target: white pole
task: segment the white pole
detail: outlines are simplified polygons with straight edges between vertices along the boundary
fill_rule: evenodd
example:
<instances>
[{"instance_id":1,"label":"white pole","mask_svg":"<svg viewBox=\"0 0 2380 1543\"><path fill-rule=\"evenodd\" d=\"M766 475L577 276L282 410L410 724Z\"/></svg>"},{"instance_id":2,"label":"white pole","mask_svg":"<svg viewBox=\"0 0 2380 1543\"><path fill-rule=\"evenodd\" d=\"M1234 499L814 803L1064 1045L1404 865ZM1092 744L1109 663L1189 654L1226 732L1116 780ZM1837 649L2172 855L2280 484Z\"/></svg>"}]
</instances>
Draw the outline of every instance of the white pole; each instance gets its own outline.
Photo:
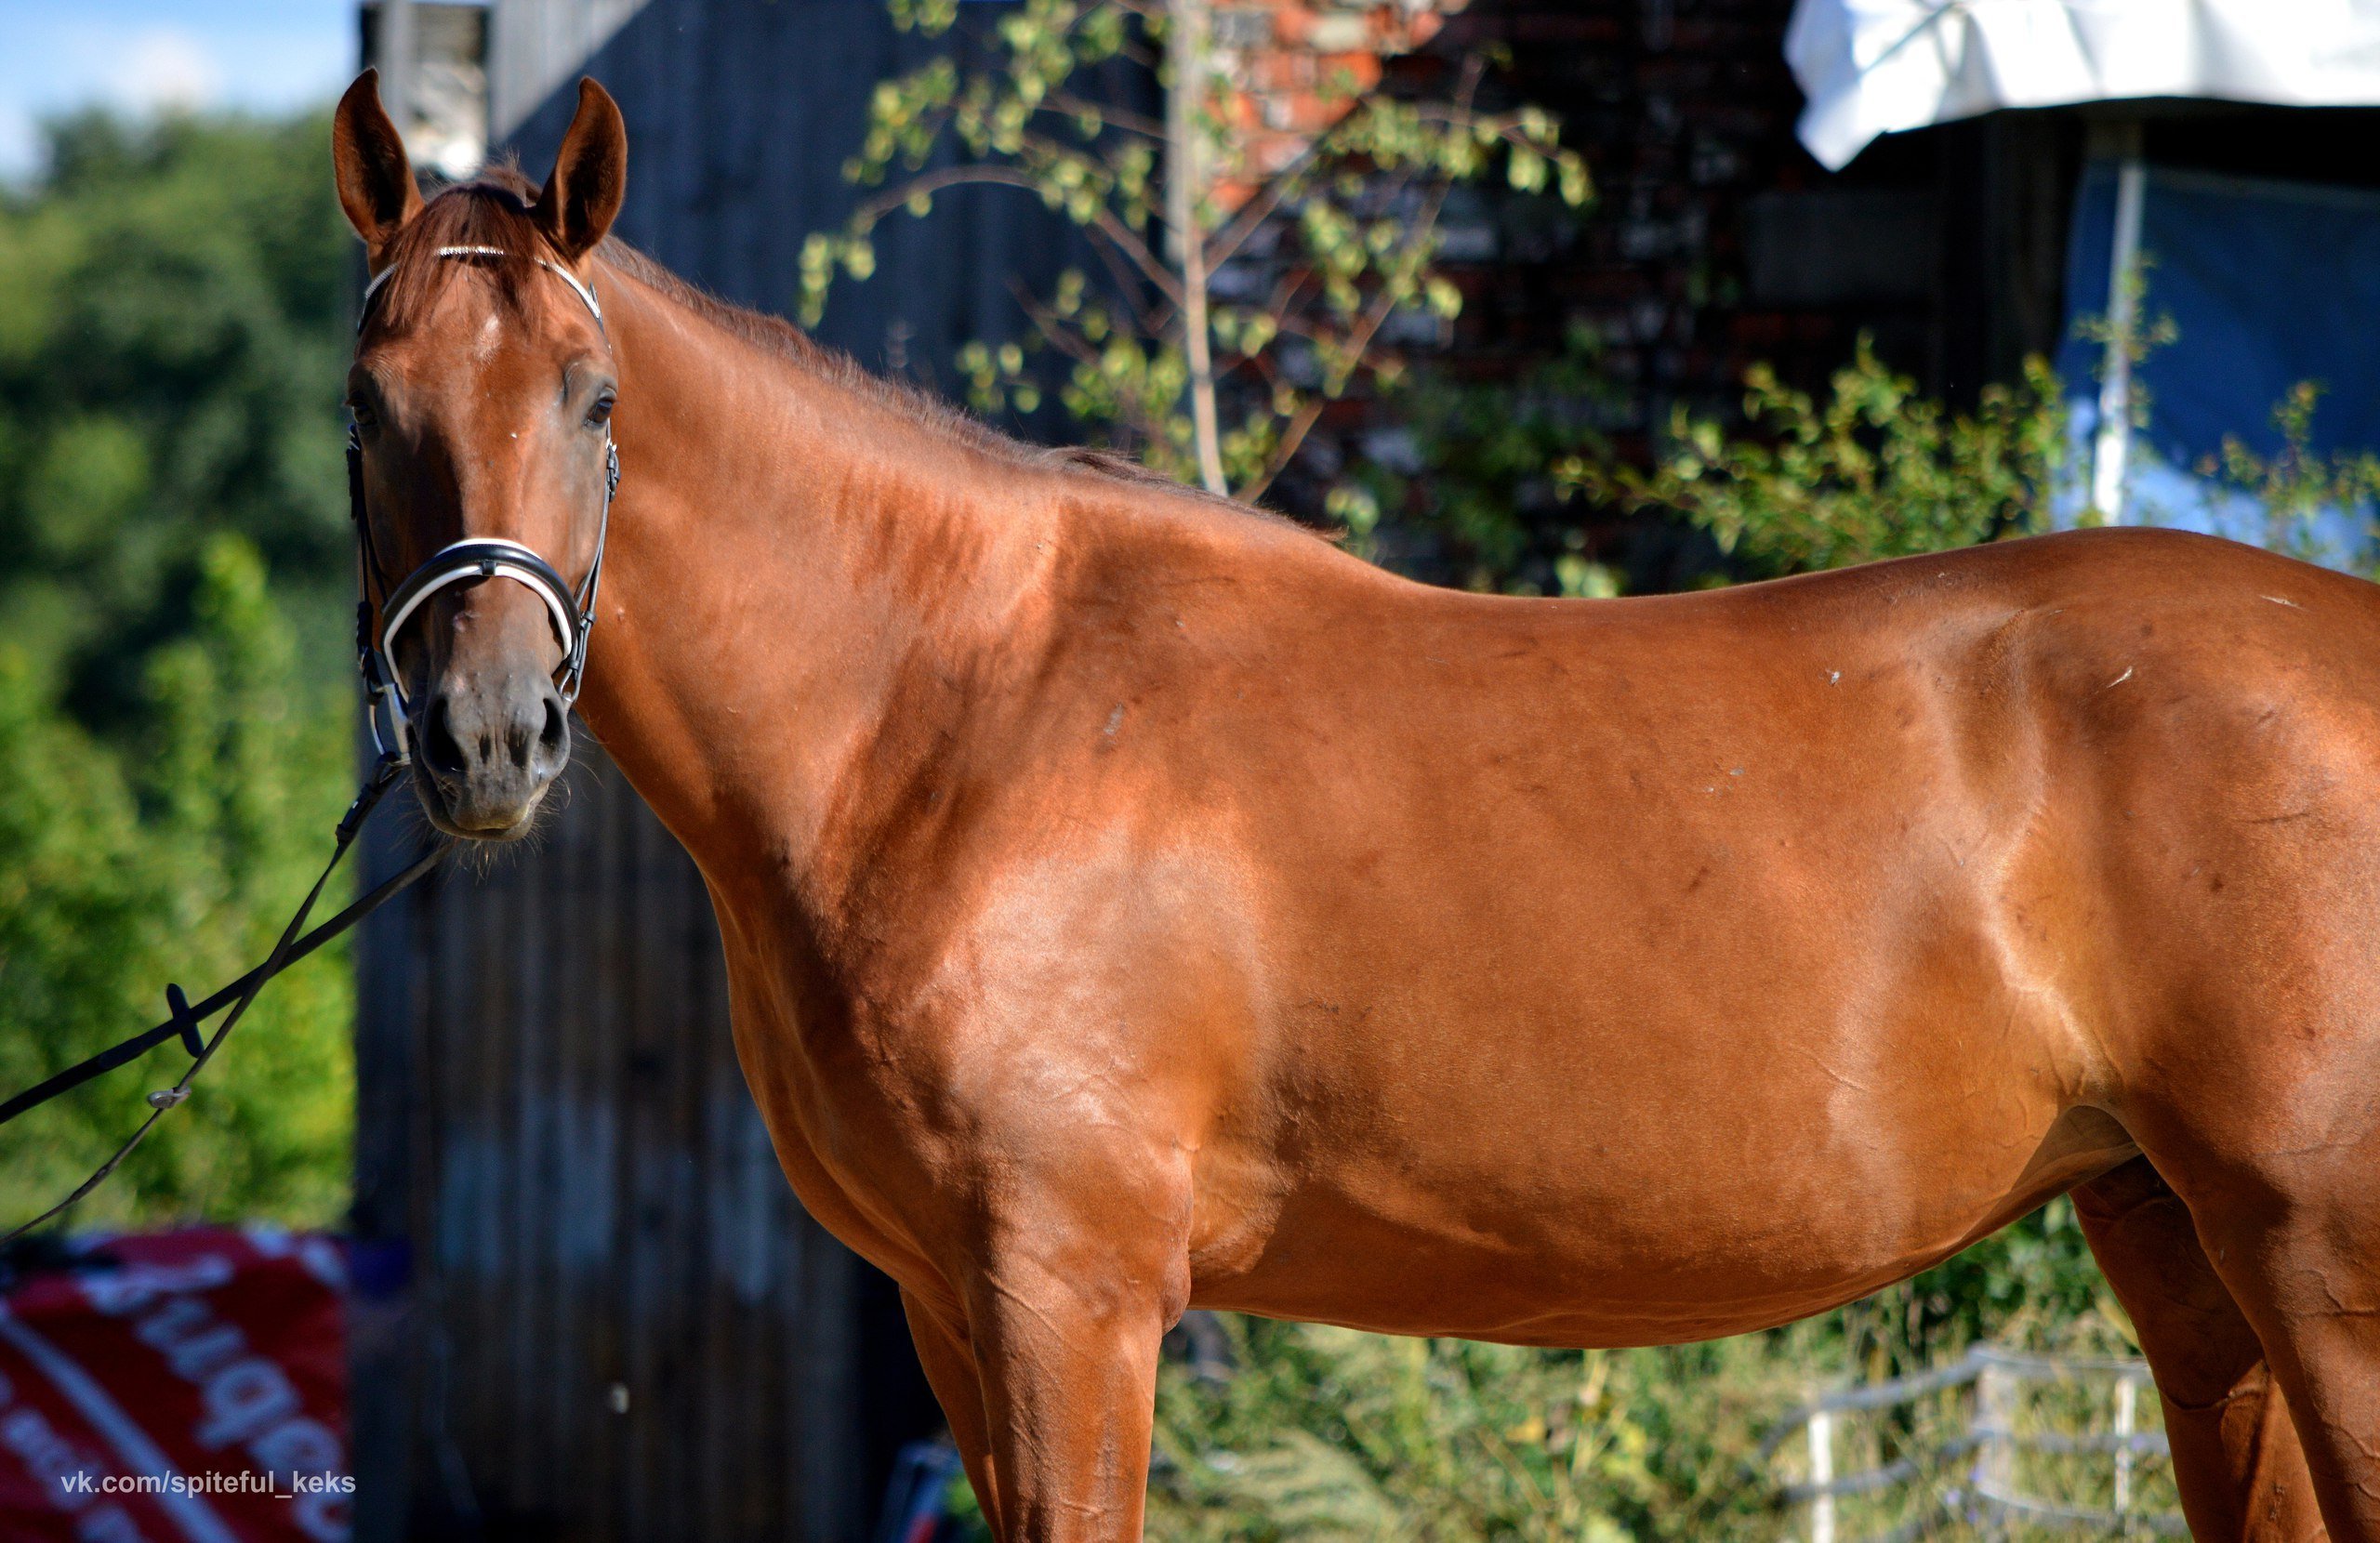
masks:
<instances>
[{"instance_id":1,"label":"white pole","mask_svg":"<svg viewBox=\"0 0 2380 1543\"><path fill-rule=\"evenodd\" d=\"M2109 337L2100 393L2093 469L2093 506L2109 524L2122 522L2126 463L2132 419L2132 349L2137 324L2139 239L2145 187L2145 165L2135 151L2120 163L2109 279Z\"/></svg>"},{"instance_id":2,"label":"white pole","mask_svg":"<svg viewBox=\"0 0 2380 1543\"><path fill-rule=\"evenodd\" d=\"M1826 1487L1834 1478L1831 1445L1832 1415L1822 1408L1811 1416L1806 1426L1811 1479L1815 1491L1812 1502L1810 1543L1835 1543L1835 1497Z\"/></svg>"},{"instance_id":3,"label":"white pole","mask_svg":"<svg viewBox=\"0 0 2380 1543\"><path fill-rule=\"evenodd\" d=\"M1981 1443L1977 1480L1988 1499L2014 1493L2015 1452L2013 1440L2018 1394L2014 1378L2003 1366L1988 1364L1981 1368L1977 1382L1977 1433Z\"/></svg>"},{"instance_id":4,"label":"white pole","mask_svg":"<svg viewBox=\"0 0 2380 1543\"><path fill-rule=\"evenodd\" d=\"M380 0L375 62L380 72L379 90L383 105L403 138L409 141L415 137L415 79L417 53L414 13L410 0Z\"/></svg>"},{"instance_id":5,"label":"white pole","mask_svg":"<svg viewBox=\"0 0 2380 1543\"><path fill-rule=\"evenodd\" d=\"M2128 1513L2131 1508L2134 1474L2134 1455L2130 1441L2135 1430L2137 1384L2130 1376L2119 1378L2116 1398L2115 1434L2124 1443L2117 1448L2114 1482L2114 1509L2121 1515Z\"/></svg>"},{"instance_id":6,"label":"white pole","mask_svg":"<svg viewBox=\"0 0 2380 1543\"><path fill-rule=\"evenodd\" d=\"M1229 495L1220 454L1220 429L1211 360L1205 236L1198 220L1198 206L1206 186L1205 129L1198 120L1205 108L1209 79L1210 25L1207 0L1170 0L1169 49L1171 81L1167 105L1167 169L1168 221L1182 285L1188 402L1201 484L1212 495Z\"/></svg>"}]
</instances>

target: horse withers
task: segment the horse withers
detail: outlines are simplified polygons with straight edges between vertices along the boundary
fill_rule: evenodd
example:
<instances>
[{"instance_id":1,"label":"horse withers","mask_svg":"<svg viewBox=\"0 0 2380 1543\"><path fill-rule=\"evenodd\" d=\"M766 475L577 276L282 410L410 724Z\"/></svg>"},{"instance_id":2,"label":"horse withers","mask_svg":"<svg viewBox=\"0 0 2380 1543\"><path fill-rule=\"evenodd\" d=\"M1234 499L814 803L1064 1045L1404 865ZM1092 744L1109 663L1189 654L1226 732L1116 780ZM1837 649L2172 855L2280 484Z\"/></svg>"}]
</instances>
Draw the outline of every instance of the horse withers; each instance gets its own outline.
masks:
<instances>
[{"instance_id":1,"label":"horse withers","mask_svg":"<svg viewBox=\"0 0 2380 1543\"><path fill-rule=\"evenodd\" d=\"M581 713L704 873L725 941L737 1053L794 1189L819 1220L899 1282L919 1352L996 1532L1006 1540L1133 1537L1140 1529L1159 1337L1190 1306L1537 1345L1633 1345L1735 1334L1814 1313L1912 1274L2065 1191L2139 1331L2163 1399L2186 1512L2202 1538L2380 1537L2380 590L2272 554L2177 533L2082 532L1694 596L1586 600L1487 598L1405 583L1287 523L1084 454L1030 449L862 372L785 324L707 298L606 235L627 187L622 117L591 82L543 188L502 173L423 202L368 77L336 115L337 181L378 283L351 371L369 539L391 574L469 539L513 543L575 587L608 554ZM496 840L528 829L562 750L549 711L568 643L540 587L491 572L439 587L390 643L426 753L416 781L433 821ZM626 472L601 547L606 449Z\"/></svg>"}]
</instances>

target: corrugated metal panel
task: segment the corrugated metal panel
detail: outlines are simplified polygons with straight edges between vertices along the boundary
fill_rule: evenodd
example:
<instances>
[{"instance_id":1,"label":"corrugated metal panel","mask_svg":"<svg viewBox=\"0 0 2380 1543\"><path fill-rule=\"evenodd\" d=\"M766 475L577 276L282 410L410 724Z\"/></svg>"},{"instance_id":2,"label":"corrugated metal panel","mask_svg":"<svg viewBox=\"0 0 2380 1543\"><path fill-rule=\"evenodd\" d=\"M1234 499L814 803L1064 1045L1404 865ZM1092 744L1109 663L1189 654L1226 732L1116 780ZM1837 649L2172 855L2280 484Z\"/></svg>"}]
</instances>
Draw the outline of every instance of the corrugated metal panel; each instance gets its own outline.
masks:
<instances>
[{"instance_id":1,"label":"corrugated metal panel","mask_svg":"<svg viewBox=\"0 0 2380 1543\"><path fill-rule=\"evenodd\" d=\"M853 1539L864 1536L874 1500L869 1448L923 1413L913 1401L880 1431L866 1408L914 1373L905 1366L886 1288L799 1210L744 1088L727 1033L723 973L707 896L691 864L591 745L567 776L567 812L536 845L440 876L368 927L363 953L358 1227L374 1257L356 1336L361 1536L451 1536L479 1528L500 1537ZM385 866L406 841L391 823L374 859ZM400 1279L392 1244L410 1250Z\"/></svg>"},{"instance_id":2,"label":"corrugated metal panel","mask_svg":"<svg viewBox=\"0 0 2380 1543\"><path fill-rule=\"evenodd\" d=\"M1003 7L969 4L959 33L937 41L896 31L879 0L497 0L491 20L490 101L493 144L517 150L524 171L543 177L575 105L577 76L593 74L620 100L630 136L628 195L616 232L678 271L733 301L783 313L793 307L800 245L810 232L840 225L856 200L840 169L857 148L875 82L966 45ZM1017 190L978 188L941 193L929 220L896 218L879 228L878 272L865 284L840 284L819 336L878 368L957 395L949 361L964 340L1014 336L1023 324L1012 284L1046 282L1072 248L1066 224Z\"/></svg>"},{"instance_id":3,"label":"corrugated metal panel","mask_svg":"<svg viewBox=\"0 0 2380 1543\"><path fill-rule=\"evenodd\" d=\"M358 1226L384 1286L358 1306L355 1331L359 1536L367 1540L469 1532L610 1539L861 1539L893 1443L933 1418L889 1287L799 1211L732 1056L719 942L694 865L584 736L561 816L533 847L451 871L372 922L360 948ZM857 143L872 83L942 46L894 32L877 0L500 0L489 17L492 138L541 177L568 122L580 73L596 74L621 100L632 140L623 236L727 298L781 311L789 305L802 238L844 218L854 196L840 169ZM1010 277L1047 278L1066 248L1065 231L1030 198L997 192L942 197L931 222L888 225L875 278L840 293L823 336L929 384L945 383L958 345L1018 325ZM410 849L387 815L371 861L385 873Z\"/></svg>"}]
</instances>

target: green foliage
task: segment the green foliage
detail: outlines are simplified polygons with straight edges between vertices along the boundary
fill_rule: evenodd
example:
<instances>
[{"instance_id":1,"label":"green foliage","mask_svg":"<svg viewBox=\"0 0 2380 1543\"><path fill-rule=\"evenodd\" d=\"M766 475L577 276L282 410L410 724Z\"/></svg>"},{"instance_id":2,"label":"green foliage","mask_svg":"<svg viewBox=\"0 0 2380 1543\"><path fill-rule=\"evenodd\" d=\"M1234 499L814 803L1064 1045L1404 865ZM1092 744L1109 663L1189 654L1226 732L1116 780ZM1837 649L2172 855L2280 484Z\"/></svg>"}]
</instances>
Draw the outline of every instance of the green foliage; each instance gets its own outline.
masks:
<instances>
[{"instance_id":1,"label":"green foliage","mask_svg":"<svg viewBox=\"0 0 2380 1543\"><path fill-rule=\"evenodd\" d=\"M2312 449L2312 418L2323 388L2314 381L2298 382L2273 412L2271 420L2282 438L2280 449L2269 457L2258 455L2237 436L2226 435L2221 452L2201 463L2198 475L2255 500L2264 511L2266 547L2313 561L2340 562L2344 557L2321 530L2322 515L2345 514L2368 535L2380 534L2380 456L2368 452L2336 452L2325 456Z\"/></svg>"},{"instance_id":2,"label":"green foliage","mask_svg":"<svg viewBox=\"0 0 2380 1543\"><path fill-rule=\"evenodd\" d=\"M258 557L242 538L222 534L205 548L191 631L147 654L138 732L122 750L99 740L55 707L20 650L0 646L0 1087L25 1087L163 1016L162 983L179 979L197 997L259 959L312 877L322 835L341 811L351 759L346 694L298 667L290 627L269 599ZM328 1221L342 1205L351 1112L351 983L339 949L295 969L260 999L196 1094L78 1215L78 1224L203 1213ZM0 1171L0 1215L20 1220L60 1197L143 1118L142 1093L179 1074L180 1054L170 1047L11 1126Z\"/></svg>"},{"instance_id":3,"label":"green foliage","mask_svg":"<svg viewBox=\"0 0 2380 1543\"><path fill-rule=\"evenodd\" d=\"M112 731L141 704L147 650L190 625L189 602L198 557L214 532L237 531L259 549L280 580L319 601L347 580L339 393L345 364L351 247L323 166L327 124L312 116L279 124L173 118L145 129L90 114L53 126L51 172L43 183L0 205L0 638L20 647L36 674L62 680L71 707L89 724Z\"/></svg>"},{"instance_id":4,"label":"green foliage","mask_svg":"<svg viewBox=\"0 0 2380 1543\"><path fill-rule=\"evenodd\" d=\"M1348 529L1348 548L1372 560L1444 576L1473 589L1519 594L1606 595L1619 590L1619 574L1585 556L1584 506L1553 474L1567 457L1589 455L1602 465L1609 452L1594 425L1610 405L1593 334L1580 327L1567 336L1563 353L1536 363L1515 380L1458 381L1436 372L1414 372L1382 400L1410 452L1395 465L1375 455L1353 468L1329 495L1325 509Z\"/></svg>"},{"instance_id":5,"label":"green foliage","mask_svg":"<svg viewBox=\"0 0 2380 1543\"><path fill-rule=\"evenodd\" d=\"M1168 1543L1289 1539L1606 1539L1759 1536L1765 1498L1749 1484L1763 1423L1799 1395L1819 1347L1807 1330L1673 1349L1580 1352L1370 1336L1332 1327L1224 1318L1240 1366L1230 1378L1209 1381L1170 1363L1161 1376L1148 1534Z\"/></svg>"},{"instance_id":6,"label":"green foliage","mask_svg":"<svg viewBox=\"0 0 2380 1543\"><path fill-rule=\"evenodd\" d=\"M1846 1307L1839 1313L1844 1363L1859 1378L1876 1380L1911 1374L1956 1356L1973 1344L1987 1339L2050 1352L2127 1353L2135 1349L2129 1321L2109 1290L2089 1252L2070 1200L2062 1196L1936 1268Z\"/></svg>"},{"instance_id":7,"label":"green foliage","mask_svg":"<svg viewBox=\"0 0 2380 1543\"><path fill-rule=\"evenodd\" d=\"M2139 253L2118 280L2118 291L2108 312L2079 316L2073 327L2074 336L2096 350L2094 374L2104 384L2121 361L2126 373L2126 410L2133 428L2145 428L2150 420L2153 395L2141 377L2141 367L2152 352L2177 340L2179 329L2169 311L2149 312L2149 276L2155 265L2154 254Z\"/></svg>"},{"instance_id":8,"label":"green foliage","mask_svg":"<svg viewBox=\"0 0 2380 1543\"><path fill-rule=\"evenodd\" d=\"M1027 0L1002 14L985 43L995 62L966 72L946 57L877 86L860 152L844 168L851 180L876 189L840 231L812 235L800 258L800 312L808 323L820 318L837 272L863 281L875 270L874 231L895 212L923 217L943 190L971 185L1015 188L1070 220L1103 264L1101 283L1070 270L1051 295L1023 297L1033 344L977 342L959 361L978 409L1036 411L1048 387L1034 352L1054 353L1064 376L1058 397L1079 423L1107 432L1161 468L1192 481L1210 459L1230 489L1251 499L1271 484L1327 406L1366 378L1394 378L1398 364L1379 341L1384 324L1401 311L1452 319L1461 294L1435 266L1447 190L1498 175L1512 189L1580 205L1589 195L1584 162L1560 145L1558 123L1534 107L1488 113L1473 102L1484 60L1472 60L1448 100L1415 102L1326 82L1345 112L1285 167L1258 164L1234 125L1230 87L1218 78L1167 86L1190 94L1179 133L1143 116L1115 62L1156 63L1178 13L1150 0ZM893 0L895 21L936 33L954 23L958 7L931 0Z\"/></svg>"},{"instance_id":9,"label":"green foliage","mask_svg":"<svg viewBox=\"0 0 2380 1543\"><path fill-rule=\"evenodd\" d=\"M53 125L50 173L0 202L0 1088L24 1086L162 1017L166 980L200 996L257 962L311 880L351 782L351 708L340 637L349 577L338 402L348 344L350 248L324 169L324 122L172 119L144 127L93 114ZM326 1222L342 1208L351 1114L350 987L342 949L299 966L267 993L183 1108L76 1217L77 1225L207 1214ZM140 1121L143 1093L179 1074L181 1055L169 1048L11 1126L0 1138L0 1217L16 1220L59 1198Z\"/></svg>"},{"instance_id":10,"label":"green foliage","mask_svg":"<svg viewBox=\"0 0 2380 1543\"><path fill-rule=\"evenodd\" d=\"M1756 576L1821 569L1973 544L2046 529L2066 444L2059 382L2044 363L2030 360L2018 386L1987 388L1974 414L1952 414L1879 362L1864 336L1851 363L1835 374L1825 404L1783 386L1765 364L1747 372L1744 409L1749 433L1732 436L1720 423L1677 409L1670 427L1669 444L1649 474L1574 455L1556 466L1557 479L1590 495L1673 508L1713 534L1724 550Z\"/></svg>"}]
</instances>

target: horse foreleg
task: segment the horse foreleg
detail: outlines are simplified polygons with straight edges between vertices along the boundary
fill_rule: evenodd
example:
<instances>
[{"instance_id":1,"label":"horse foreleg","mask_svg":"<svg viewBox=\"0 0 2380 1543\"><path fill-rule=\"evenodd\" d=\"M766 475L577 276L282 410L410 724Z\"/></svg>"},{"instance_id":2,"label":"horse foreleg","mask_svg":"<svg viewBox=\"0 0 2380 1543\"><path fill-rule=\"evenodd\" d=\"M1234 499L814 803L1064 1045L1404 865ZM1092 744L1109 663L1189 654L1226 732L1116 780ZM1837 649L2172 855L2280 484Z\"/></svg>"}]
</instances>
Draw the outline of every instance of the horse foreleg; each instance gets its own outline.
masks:
<instances>
[{"instance_id":1,"label":"horse foreleg","mask_svg":"<svg viewBox=\"0 0 2380 1543\"><path fill-rule=\"evenodd\" d=\"M2211 1264L2188 1209L2145 1159L2136 1159L2072 1193L2078 1215L2101 1270L2132 1318L2162 1400L2177 1486L2192 1536L2205 1543L2302 1543L2325 1536L2306 1458L2281 1390L2270 1376L2264 1347Z\"/></svg>"},{"instance_id":2,"label":"horse foreleg","mask_svg":"<svg viewBox=\"0 0 2380 1543\"><path fill-rule=\"evenodd\" d=\"M1026 1248L1004 1250L965 1287L969 1337L989 1426L990 1465L998 1489L997 1533L1002 1543L1111 1543L1140 1538L1152 1432L1158 1347L1167 1316L1147 1274L1094 1249L1069 1249L1044 1237Z\"/></svg>"},{"instance_id":3,"label":"horse foreleg","mask_svg":"<svg viewBox=\"0 0 2380 1543\"><path fill-rule=\"evenodd\" d=\"M945 1418L977 1501L996 1536L1002 1536L989 1430L982 1380L956 1306L939 1310L905 1286L900 1296L919 1362Z\"/></svg>"}]
</instances>

